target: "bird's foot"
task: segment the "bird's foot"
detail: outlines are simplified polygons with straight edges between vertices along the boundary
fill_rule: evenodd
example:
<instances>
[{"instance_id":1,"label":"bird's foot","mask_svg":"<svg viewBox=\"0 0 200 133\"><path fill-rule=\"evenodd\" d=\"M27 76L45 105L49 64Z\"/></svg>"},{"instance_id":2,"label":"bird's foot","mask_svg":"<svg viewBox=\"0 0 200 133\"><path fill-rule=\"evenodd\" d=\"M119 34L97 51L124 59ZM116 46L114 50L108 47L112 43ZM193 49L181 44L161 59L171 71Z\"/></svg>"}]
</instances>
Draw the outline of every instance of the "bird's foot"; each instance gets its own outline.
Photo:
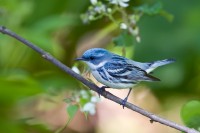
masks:
<instances>
[{"instance_id":1,"label":"bird's foot","mask_svg":"<svg viewBox=\"0 0 200 133\"><path fill-rule=\"evenodd\" d=\"M129 96L132 89L130 88L129 87L129 91L127 95L124 100L123 99L120 105L124 106L123 107L124 110L124 107L127 101Z\"/></svg>"},{"instance_id":2,"label":"bird's foot","mask_svg":"<svg viewBox=\"0 0 200 133\"><path fill-rule=\"evenodd\" d=\"M120 105L122 105L122 106L124 110L124 107L127 101L128 97L124 98L126 99L123 99Z\"/></svg>"},{"instance_id":3,"label":"bird's foot","mask_svg":"<svg viewBox=\"0 0 200 133\"><path fill-rule=\"evenodd\" d=\"M106 86L104 86L100 87L97 91L97 92L100 98L100 94L101 96L102 94L105 90L105 88L110 88Z\"/></svg>"}]
</instances>

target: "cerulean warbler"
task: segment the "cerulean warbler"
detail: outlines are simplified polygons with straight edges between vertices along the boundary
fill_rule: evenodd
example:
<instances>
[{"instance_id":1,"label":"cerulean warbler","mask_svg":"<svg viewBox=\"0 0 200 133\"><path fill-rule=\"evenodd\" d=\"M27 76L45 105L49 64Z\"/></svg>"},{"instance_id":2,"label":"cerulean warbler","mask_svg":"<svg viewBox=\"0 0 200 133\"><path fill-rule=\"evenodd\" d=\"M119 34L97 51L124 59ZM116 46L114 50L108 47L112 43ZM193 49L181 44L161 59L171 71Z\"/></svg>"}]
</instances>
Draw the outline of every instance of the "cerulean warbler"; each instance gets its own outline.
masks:
<instances>
[{"instance_id":1,"label":"cerulean warbler","mask_svg":"<svg viewBox=\"0 0 200 133\"><path fill-rule=\"evenodd\" d=\"M174 60L172 59L168 59L151 62L145 63L137 62L118 55L101 48L94 48L87 50L82 56L82 57L76 59L76 60L80 60L85 62L90 68L93 76L94 76L96 80L106 86L101 87L102 91L106 88L122 89L129 88L129 90L128 94L121 104L124 106L126 102L131 91L131 88L139 82L142 81L159 81L161 80L149 74L149 73L159 66L161 66L174 62Z\"/></svg>"}]
</instances>

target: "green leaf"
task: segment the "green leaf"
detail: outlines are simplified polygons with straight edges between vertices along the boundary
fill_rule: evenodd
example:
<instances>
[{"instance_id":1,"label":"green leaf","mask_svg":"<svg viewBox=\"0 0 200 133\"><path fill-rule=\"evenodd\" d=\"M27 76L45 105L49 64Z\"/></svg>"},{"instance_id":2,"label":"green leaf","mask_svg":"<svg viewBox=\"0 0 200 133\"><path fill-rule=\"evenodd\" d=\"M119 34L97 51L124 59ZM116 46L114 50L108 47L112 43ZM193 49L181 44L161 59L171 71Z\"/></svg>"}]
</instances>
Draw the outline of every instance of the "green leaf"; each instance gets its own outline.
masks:
<instances>
[{"instance_id":1,"label":"green leaf","mask_svg":"<svg viewBox=\"0 0 200 133\"><path fill-rule=\"evenodd\" d=\"M154 4L155 5L150 6L146 4L142 5L138 7L134 8L134 10L143 12L144 13L150 15L155 15L159 13L160 13L161 9L162 11L162 7L163 7L161 2L158 2Z\"/></svg>"},{"instance_id":2,"label":"green leaf","mask_svg":"<svg viewBox=\"0 0 200 133\"><path fill-rule=\"evenodd\" d=\"M75 115L75 114L78 110L78 105L69 105L67 108L67 112L71 120Z\"/></svg>"},{"instance_id":3,"label":"green leaf","mask_svg":"<svg viewBox=\"0 0 200 133\"><path fill-rule=\"evenodd\" d=\"M69 123L74 116L78 109L78 106L76 105L69 105L67 108L67 112L69 116L69 118L65 125L57 130L55 133L62 133Z\"/></svg>"},{"instance_id":4,"label":"green leaf","mask_svg":"<svg viewBox=\"0 0 200 133\"><path fill-rule=\"evenodd\" d=\"M172 14L164 10L163 9L162 3L160 2L155 3L154 5L150 6L146 4L142 5L138 7L134 7L134 9L133 7L134 11L138 11L148 15L156 15L158 14L162 16L170 22L173 21L174 17Z\"/></svg>"},{"instance_id":5,"label":"green leaf","mask_svg":"<svg viewBox=\"0 0 200 133\"><path fill-rule=\"evenodd\" d=\"M33 30L44 34L50 32L48 31L53 31L59 28L65 27L68 26L72 26L76 25L80 22L76 16L74 15L70 15L67 14L63 15L54 15L41 19L35 23L36 24L31 27Z\"/></svg>"},{"instance_id":6,"label":"green leaf","mask_svg":"<svg viewBox=\"0 0 200 133\"><path fill-rule=\"evenodd\" d=\"M133 45L134 41L134 37L130 34L129 35L127 31L123 31L119 36L114 38L113 41L116 46L129 46Z\"/></svg>"},{"instance_id":7,"label":"green leaf","mask_svg":"<svg viewBox=\"0 0 200 133\"><path fill-rule=\"evenodd\" d=\"M62 100L68 104L70 104L73 100L70 98L66 98Z\"/></svg>"},{"instance_id":8,"label":"green leaf","mask_svg":"<svg viewBox=\"0 0 200 133\"><path fill-rule=\"evenodd\" d=\"M69 118L65 125L57 130L55 133L62 133L72 119L75 115L75 114L78 110L78 105L69 105L67 108L67 112L69 116Z\"/></svg>"},{"instance_id":9,"label":"green leaf","mask_svg":"<svg viewBox=\"0 0 200 133\"><path fill-rule=\"evenodd\" d=\"M68 14L64 14L66 15L53 15L40 19L34 23L34 24L29 27L31 28L27 30L29 31L25 31L23 36L29 40L33 41L35 43L39 46L48 51L52 53L56 51L52 51L54 50L52 49L56 47L54 46L56 42L53 42L51 38L53 37L52 34L60 29L61 29L78 25L80 22L79 18L77 16Z\"/></svg>"},{"instance_id":10,"label":"green leaf","mask_svg":"<svg viewBox=\"0 0 200 133\"><path fill-rule=\"evenodd\" d=\"M199 130L200 128L200 101L192 100L194 101L191 101L185 104L182 108L181 112L181 116L183 121L188 127L193 128L197 130Z\"/></svg>"},{"instance_id":11,"label":"green leaf","mask_svg":"<svg viewBox=\"0 0 200 133\"><path fill-rule=\"evenodd\" d=\"M29 75L29 74L22 70L14 69L9 71L3 73L3 72L0 71L0 99L1 103L3 102L8 103L15 102L20 99L26 97L31 96L40 93L44 92L38 81Z\"/></svg>"},{"instance_id":12,"label":"green leaf","mask_svg":"<svg viewBox=\"0 0 200 133\"><path fill-rule=\"evenodd\" d=\"M41 71L43 72L39 72L35 74L35 77L44 89L48 90L49 89L55 89L56 91L59 90L64 89L68 89L77 88L78 86L78 85L77 81L73 79L73 78L68 75L67 75L64 73L57 72L45 71Z\"/></svg>"},{"instance_id":13,"label":"green leaf","mask_svg":"<svg viewBox=\"0 0 200 133\"><path fill-rule=\"evenodd\" d=\"M172 22L174 18L174 16L170 13L164 10L160 11L160 13L161 17L162 16L170 22Z\"/></svg>"}]
</instances>

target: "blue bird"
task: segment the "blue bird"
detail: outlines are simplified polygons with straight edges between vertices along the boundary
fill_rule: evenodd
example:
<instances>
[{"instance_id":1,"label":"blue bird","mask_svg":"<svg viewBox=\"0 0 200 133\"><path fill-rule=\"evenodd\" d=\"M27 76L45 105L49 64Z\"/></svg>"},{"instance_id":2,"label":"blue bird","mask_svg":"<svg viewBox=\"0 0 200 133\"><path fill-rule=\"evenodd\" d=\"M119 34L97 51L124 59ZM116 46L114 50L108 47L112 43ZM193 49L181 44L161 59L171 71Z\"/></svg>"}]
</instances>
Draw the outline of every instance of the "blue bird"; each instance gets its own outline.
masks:
<instances>
[{"instance_id":1,"label":"blue bird","mask_svg":"<svg viewBox=\"0 0 200 133\"><path fill-rule=\"evenodd\" d=\"M90 67L92 74L96 80L104 85L106 85L101 87L101 91L105 91L105 88L124 89L129 88L129 91L127 95L121 104L124 109L124 106L132 89L132 87L141 81L159 81L161 80L149 74L151 72L158 67L161 66L171 63L172 63L176 60L172 59L168 59L151 62L145 63L137 62L118 55L110 52L102 48L93 48L84 52L82 56L81 57L76 59L76 60L81 61L83 61Z\"/></svg>"}]
</instances>

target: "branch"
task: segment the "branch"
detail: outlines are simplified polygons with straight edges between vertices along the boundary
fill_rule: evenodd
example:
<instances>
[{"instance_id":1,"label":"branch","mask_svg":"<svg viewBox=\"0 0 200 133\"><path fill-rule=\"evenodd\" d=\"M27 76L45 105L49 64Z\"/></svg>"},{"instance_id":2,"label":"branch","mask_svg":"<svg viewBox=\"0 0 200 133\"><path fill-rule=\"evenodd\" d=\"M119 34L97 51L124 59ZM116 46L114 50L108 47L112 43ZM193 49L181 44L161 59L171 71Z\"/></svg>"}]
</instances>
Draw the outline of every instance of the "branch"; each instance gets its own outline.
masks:
<instances>
[{"instance_id":1,"label":"branch","mask_svg":"<svg viewBox=\"0 0 200 133\"><path fill-rule=\"evenodd\" d=\"M99 92L99 87L93 83L85 79L85 78L71 70L70 68L66 66L62 63L56 59L51 55L37 46L25 39L13 32L3 26L0 26L0 31L2 34L6 34L14 38L31 48L37 52L42 55L42 57L52 63L65 72L78 80L84 84L92 90L96 92ZM165 119L151 113L136 106L135 105L128 102L126 102L125 107L126 107L147 117L150 118L150 122L153 123L153 122L157 122L162 124L187 133L200 133L200 132L194 129L183 126L171 121ZM121 104L122 101L123 100L107 91L103 91L101 95L110 100L119 104Z\"/></svg>"}]
</instances>

